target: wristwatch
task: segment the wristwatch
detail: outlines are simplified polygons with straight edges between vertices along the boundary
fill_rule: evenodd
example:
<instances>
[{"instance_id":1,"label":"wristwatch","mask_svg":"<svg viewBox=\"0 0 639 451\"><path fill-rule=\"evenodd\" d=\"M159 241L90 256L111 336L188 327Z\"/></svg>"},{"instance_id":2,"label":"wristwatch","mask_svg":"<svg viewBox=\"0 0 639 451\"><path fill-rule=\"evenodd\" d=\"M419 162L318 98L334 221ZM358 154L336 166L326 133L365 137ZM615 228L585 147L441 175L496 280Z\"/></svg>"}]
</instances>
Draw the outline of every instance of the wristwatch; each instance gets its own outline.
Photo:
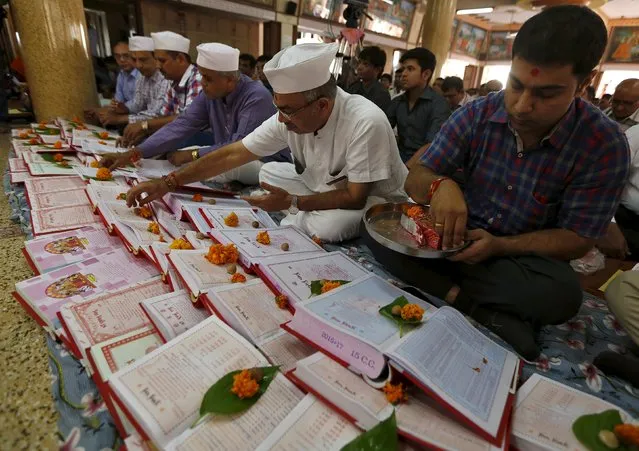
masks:
<instances>
[{"instance_id":1,"label":"wristwatch","mask_svg":"<svg viewBox=\"0 0 639 451\"><path fill-rule=\"evenodd\" d=\"M194 161L198 159L199 157L199 150L197 149L195 149L191 151L192 160Z\"/></svg>"},{"instance_id":2,"label":"wristwatch","mask_svg":"<svg viewBox=\"0 0 639 451\"><path fill-rule=\"evenodd\" d=\"M291 196L291 204L288 209L288 212L293 215L297 215L300 211L298 207L298 197L296 196Z\"/></svg>"}]
</instances>

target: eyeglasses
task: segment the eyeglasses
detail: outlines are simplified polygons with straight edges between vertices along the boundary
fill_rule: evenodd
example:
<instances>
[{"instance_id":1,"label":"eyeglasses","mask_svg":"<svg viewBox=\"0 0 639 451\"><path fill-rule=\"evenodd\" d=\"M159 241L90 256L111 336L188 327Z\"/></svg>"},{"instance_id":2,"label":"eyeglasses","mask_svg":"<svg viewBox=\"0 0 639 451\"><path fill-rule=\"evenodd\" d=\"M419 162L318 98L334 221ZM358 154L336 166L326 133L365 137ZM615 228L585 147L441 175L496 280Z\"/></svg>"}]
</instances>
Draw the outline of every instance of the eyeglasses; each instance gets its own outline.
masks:
<instances>
[{"instance_id":1,"label":"eyeglasses","mask_svg":"<svg viewBox=\"0 0 639 451\"><path fill-rule=\"evenodd\" d=\"M279 114L281 114L284 119L288 121L292 120L293 117L314 103L321 98L320 96L320 98L314 100L314 101L310 102L294 111L290 113L286 113L283 111L273 102L273 104Z\"/></svg>"}]
</instances>

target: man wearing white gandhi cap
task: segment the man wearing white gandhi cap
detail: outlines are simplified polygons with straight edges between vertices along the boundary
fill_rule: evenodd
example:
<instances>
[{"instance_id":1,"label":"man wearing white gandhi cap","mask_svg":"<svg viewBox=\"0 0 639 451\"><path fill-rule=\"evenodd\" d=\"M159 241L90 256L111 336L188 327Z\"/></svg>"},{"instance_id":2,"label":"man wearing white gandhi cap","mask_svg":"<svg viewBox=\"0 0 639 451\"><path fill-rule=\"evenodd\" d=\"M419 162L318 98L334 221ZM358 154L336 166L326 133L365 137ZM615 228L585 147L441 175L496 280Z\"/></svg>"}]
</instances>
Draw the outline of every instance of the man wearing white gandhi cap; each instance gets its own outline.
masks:
<instances>
[{"instance_id":1,"label":"man wearing white gandhi cap","mask_svg":"<svg viewBox=\"0 0 639 451\"><path fill-rule=\"evenodd\" d=\"M197 62L201 76L203 93L196 98L185 112L153 134L146 141L127 153L106 155L101 162L108 167L122 166L138 156L148 158L176 150L182 143L198 133L204 128L210 128L212 132L213 145L209 147L172 153L169 158L173 164L180 165L185 164L243 138L275 113L271 95L261 82L252 80L238 71L239 50L220 43L207 43L199 45ZM253 161L214 177L212 181L222 183L237 181L251 185L258 184L260 170L264 162L275 161L290 161L290 153L284 152Z\"/></svg>"},{"instance_id":2,"label":"man wearing white gandhi cap","mask_svg":"<svg viewBox=\"0 0 639 451\"><path fill-rule=\"evenodd\" d=\"M152 38L143 36L134 36L129 38L129 51L132 59L141 76L136 79L134 100L126 105L122 103L115 104L110 108L99 113L100 122L104 125L119 125L139 123L147 121L160 115L165 96L170 86L169 82L158 69L154 55L154 43Z\"/></svg>"},{"instance_id":3,"label":"man wearing white gandhi cap","mask_svg":"<svg viewBox=\"0 0 639 451\"><path fill-rule=\"evenodd\" d=\"M269 193L263 196L246 198L251 204L269 211L288 210L282 224L295 224L312 236L331 242L341 241L357 236L361 219L366 207L378 202L406 200L403 186L408 171L401 161L393 133L384 113L371 102L363 97L346 93L337 87L329 70L337 49L337 44L299 44L280 51L263 69L274 91L274 99L278 112L245 138L227 146L190 165L159 180L143 183L130 190L127 197L127 204L147 203L160 197L177 186L208 178L277 151L288 145L296 163L269 163L264 165L260 173L261 184ZM149 195L143 199L143 192Z\"/></svg>"}]
</instances>

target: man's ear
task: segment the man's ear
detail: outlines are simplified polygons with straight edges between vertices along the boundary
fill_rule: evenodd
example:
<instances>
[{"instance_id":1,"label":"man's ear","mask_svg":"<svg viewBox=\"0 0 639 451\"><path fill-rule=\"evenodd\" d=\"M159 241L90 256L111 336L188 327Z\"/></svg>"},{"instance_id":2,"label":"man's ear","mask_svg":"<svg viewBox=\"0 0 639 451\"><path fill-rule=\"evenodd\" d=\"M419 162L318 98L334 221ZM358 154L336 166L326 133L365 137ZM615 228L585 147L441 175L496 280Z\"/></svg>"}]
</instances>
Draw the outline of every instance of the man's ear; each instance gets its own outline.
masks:
<instances>
[{"instance_id":1,"label":"man's ear","mask_svg":"<svg viewBox=\"0 0 639 451\"><path fill-rule=\"evenodd\" d=\"M592 70L586 77L579 85L575 94L575 97L579 97L583 94L585 90L591 83L593 79L597 72L597 70Z\"/></svg>"},{"instance_id":2,"label":"man's ear","mask_svg":"<svg viewBox=\"0 0 639 451\"><path fill-rule=\"evenodd\" d=\"M430 81L431 80L433 73L433 71L429 69L427 69L422 71L422 77L424 80L428 80L430 84Z\"/></svg>"}]
</instances>

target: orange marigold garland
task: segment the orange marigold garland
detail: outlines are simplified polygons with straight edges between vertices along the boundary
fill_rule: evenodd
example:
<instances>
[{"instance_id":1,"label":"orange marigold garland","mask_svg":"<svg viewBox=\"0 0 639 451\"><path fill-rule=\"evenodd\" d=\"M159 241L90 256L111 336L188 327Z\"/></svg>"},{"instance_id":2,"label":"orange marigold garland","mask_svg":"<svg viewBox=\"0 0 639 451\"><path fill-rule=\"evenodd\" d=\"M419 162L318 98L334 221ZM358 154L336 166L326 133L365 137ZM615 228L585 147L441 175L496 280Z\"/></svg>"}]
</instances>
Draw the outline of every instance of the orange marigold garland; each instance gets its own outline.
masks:
<instances>
[{"instance_id":1,"label":"orange marigold garland","mask_svg":"<svg viewBox=\"0 0 639 451\"><path fill-rule=\"evenodd\" d=\"M253 378L253 375L251 371L244 369L239 373L233 376L234 381L231 390L231 392L238 396L240 399L244 399L251 398L256 395L259 390L259 384L257 380Z\"/></svg>"},{"instance_id":2,"label":"orange marigold garland","mask_svg":"<svg viewBox=\"0 0 639 451\"><path fill-rule=\"evenodd\" d=\"M238 272L237 272L233 274L231 278L231 283L245 283L247 279L246 279L245 275L242 274Z\"/></svg>"},{"instance_id":3,"label":"orange marigold garland","mask_svg":"<svg viewBox=\"0 0 639 451\"><path fill-rule=\"evenodd\" d=\"M388 402L395 405L407 401L408 397L403 388L403 383L396 384L392 384L388 381L382 389Z\"/></svg>"},{"instance_id":4,"label":"orange marigold garland","mask_svg":"<svg viewBox=\"0 0 639 451\"><path fill-rule=\"evenodd\" d=\"M286 309L288 306L288 298L286 295L280 294L276 296L275 297L275 301L277 306L281 309Z\"/></svg>"},{"instance_id":5,"label":"orange marigold garland","mask_svg":"<svg viewBox=\"0 0 639 451\"><path fill-rule=\"evenodd\" d=\"M424 313L424 309L418 305L409 303L403 306L401 310L401 316L403 320L414 320L421 321Z\"/></svg>"},{"instance_id":6,"label":"orange marigold garland","mask_svg":"<svg viewBox=\"0 0 639 451\"><path fill-rule=\"evenodd\" d=\"M60 153L58 153L54 155L53 158L55 162L62 162L64 159L64 155Z\"/></svg>"},{"instance_id":7,"label":"orange marigold garland","mask_svg":"<svg viewBox=\"0 0 639 451\"><path fill-rule=\"evenodd\" d=\"M219 265L230 263L234 263L238 261L239 255L237 249L234 244L223 245L221 244L215 244L211 245L207 254L205 257L208 261L214 264Z\"/></svg>"},{"instance_id":8,"label":"orange marigold garland","mask_svg":"<svg viewBox=\"0 0 639 451\"><path fill-rule=\"evenodd\" d=\"M622 443L633 446L639 446L639 427L631 424L619 424L614 427L614 433L619 439Z\"/></svg>"},{"instance_id":9,"label":"orange marigold garland","mask_svg":"<svg viewBox=\"0 0 639 451\"><path fill-rule=\"evenodd\" d=\"M257 234L256 241L261 244L266 245L270 245L271 241L270 242L270 237L267 231L262 231Z\"/></svg>"},{"instance_id":10,"label":"orange marigold garland","mask_svg":"<svg viewBox=\"0 0 639 451\"><path fill-rule=\"evenodd\" d=\"M239 218L235 212L231 212L228 216L224 217L224 224L229 227L237 227L239 224Z\"/></svg>"},{"instance_id":11,"label":"orange marigold garland","mask_svg":"<svg viewBox=\"0 0 639 451\"><path fill-rule=\"evenodd\" d=\"M196 193L192 196L192 200L196 202L203 202L204 199L202 194L198 193Z\"/></svg>"},{"instance_id":12,"label":"orange marigold garland","mask_svg":"<svg viewBox=\"0 0 639 451\"><path fill-rule=\"evenodd\" d=\"M102 181L107 181L112 179L112 175L111 171L107 168L99 168L96 173L96 179Z\"/></svg>"},{"instance_id":13,"label":"orange marigold garland","mask_svg":"<svg viewBox=\"0 0 639 451\"><path fill-rule=\"evenodd\" d=\"M182 238L178 238L174 240L173 240L171 244L169 245L169 249L187 250L191 250L194 248L193 247L190 242Z\"/></svg>"},{"instance_id":14,"label":"orange marigold garland","mask_svg":"<svg viewBox=\"0 0 639 451\"><path fill-rule=\"evenodd\" d=\"M325 293L341 286L342 284L339 282L335 281L325 280L326 281L322 281L321 294Z\"/></svg>"},{"instance_id":15,"label":"orange marigold garland","mask_svg":"<svg viewBox=\"0 0 639 451\"><path fill-rule=\"evenodd\" d=\"M150 222L147 228L147 231L154 234L159 235L160 233L160 228L158 223L156 222Z\"/></svg>"},{"instance_id":16,"label":"orange marigold garland","mask_svg":"<svg viewBox=\"0 0 639 451\"><path fill-rule=\"evenodd\" d=\"M150 219L152 216L152 212L149 207L143 206L141 207L136 207L134 210L134 214L141 217L145 219Z\"/></svg>"}]
</instances>

